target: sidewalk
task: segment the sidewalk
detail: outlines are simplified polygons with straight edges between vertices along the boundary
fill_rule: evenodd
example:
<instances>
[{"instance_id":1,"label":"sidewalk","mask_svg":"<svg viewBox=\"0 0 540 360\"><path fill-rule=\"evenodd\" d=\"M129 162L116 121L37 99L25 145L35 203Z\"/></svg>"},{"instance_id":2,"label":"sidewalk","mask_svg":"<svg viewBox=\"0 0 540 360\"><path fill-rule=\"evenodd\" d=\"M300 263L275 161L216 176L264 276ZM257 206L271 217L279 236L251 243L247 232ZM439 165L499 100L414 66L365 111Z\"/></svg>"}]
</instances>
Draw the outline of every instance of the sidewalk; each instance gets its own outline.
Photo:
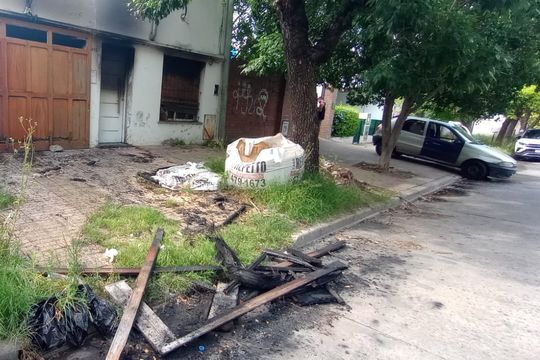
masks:
<instances>
[{"instance_id":1,"label":"sidewalk","mask_svg":"<svg viewBox=\"0 0 540 360\"><path fill-rule=\"evenodd\" d=\"M44 152L36 154L33 173L28 186L27 199L22 208L16 224L17 235L25 252L33 255L42 265L58 265L66 262L68 246L79 234L88 216L105 203L111 200L118 203L156 206L168 216L174 217L172 210L159 206L167 198L166 194L157 194L150 191L138 180L137 173L141 171L154 171L158 168L181 164L191 161L197 162L222 155L220 151L199 146L172 147L167 145L147 147L130 147L111 149L91 149L56 153ZM425 190L427 186L439 186L450 177L455 177L455 173L411 160L392 160L392 165L401 173L383 174L354 166L361 162L376 164L378 157L370 144L354 145L321 139L321 153L326 159L339 161L340 165L350 168L357 180L375 186L387 189L404 199ZM0 162L0 171L6 175L4 182L15 192L20 181L20 160L6 154ZM84 249L86 266L99 266L104 260L101 247L96 246ZM317 234L312 231L311 238ZM352 214L357 217L362 214Z\"/></svg>"},{"instance_id":2,"label":"sidewalk","mask_svg":"<svg viewBox=\"0 0 540 360\"><path fill-rule=\"evenodd\" d=\"M460 176L458 171L435 164L422 161L406 157L399 159L392 159L390 164L394 173L385 174L370 170L358 166L357 164L362 163L377 165L379 158L371 143L364 143L357 145L325 139L320 139L320 154L328 160L335 161L341 165L350 169L357 180L364 182L370 185L387 189L402 197L411 195L418 191L418 189L432 182L438 182L442 181L446 178Z\"/></svg>"}]
</instances>

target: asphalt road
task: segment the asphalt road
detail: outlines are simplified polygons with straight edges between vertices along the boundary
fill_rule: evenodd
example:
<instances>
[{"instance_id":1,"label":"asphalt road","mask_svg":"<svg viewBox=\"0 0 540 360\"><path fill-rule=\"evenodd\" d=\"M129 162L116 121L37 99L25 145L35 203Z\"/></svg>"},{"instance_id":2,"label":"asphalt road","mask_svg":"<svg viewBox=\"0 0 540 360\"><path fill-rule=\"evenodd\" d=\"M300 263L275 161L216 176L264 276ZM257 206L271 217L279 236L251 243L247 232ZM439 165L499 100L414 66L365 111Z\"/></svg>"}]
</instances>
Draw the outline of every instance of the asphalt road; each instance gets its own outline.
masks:
<instances>
[{"instance_id":1,"label":"asphalt road","mask_svg":"<svg viewBox=\"0 0 540 360\"><path fill-rule=\"evenodd\" d=\"M316 306L296 317L296 328L279 341L281 353L258 353L258 358L283 359L538 359L540 355L540 221L539 215L540 185L540 163L521 163L518 175L507 181L472 182L466 181L454 188L357 226L326 240L345 239L351 246L347 251L336 255L351 264L341 285L341 291L350 308L328 305ZM301 322L312 323L302 327Z\"/></svg>"}]
</instances>

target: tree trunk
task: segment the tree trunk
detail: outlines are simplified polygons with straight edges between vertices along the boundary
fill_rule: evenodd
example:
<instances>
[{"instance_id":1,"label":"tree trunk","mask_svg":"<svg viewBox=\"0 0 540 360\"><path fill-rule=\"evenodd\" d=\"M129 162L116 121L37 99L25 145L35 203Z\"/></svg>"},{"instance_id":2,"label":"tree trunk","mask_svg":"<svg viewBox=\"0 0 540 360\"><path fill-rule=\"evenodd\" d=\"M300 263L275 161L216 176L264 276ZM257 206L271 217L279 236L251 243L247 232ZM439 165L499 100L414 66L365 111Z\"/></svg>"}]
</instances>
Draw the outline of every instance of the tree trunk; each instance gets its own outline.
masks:
<instances>
[{"instance_id":1,"label":"tree trunk","mask_svg":"<svg viewBox=\"0 0 540 360\"><path fill-rule=\"evenodd\" d=\"M520 126L520 132L524 132L528 129L529 121L530 118L532 114L531 115L531 111L527 111L519 120Z\"/></svg>"},{"instance_id":2,"label":"tree trunk","mask_svg":"<svg viewBox=\"0 0 540 360\"><path fill-rule=\"evenodd\" d=\"M392 126L391 122L393 110L395 99L392 95L388 94L385 98L382 119L382 148L381 155L379 159L379 168L384 171L388 171L391 157L392 151L389 150L389 143L391 135L392 130Z\"/></svg>"},{"instance_id":3,"label":"tree trunk","mask_svg":"<svg viewBox=\"0 0 540 360\"><path fill-rule=\"evenodd\" d=\"M400 113L393 127L391 124L391 117L393 105L395 99L391 98L392 104L392 108L387 110L386 98L383 113L383 120L385 115L390 117L385 126L383 124L382 143L382 147L381 156L379 160L379 167L384 171L388 171L390 166L390 160L404 123L411 111L413 102L412 99L406 97L403 102ZM387 112L391 113L389 116Z\"/></svg>"},{"instance_id":4,"label":"tree trunk","mask_svg":"<svg viewBox=\"0 0 540 360\"><path fill-rule=\"evenodd\" d=\"M319 162L319 137L320 122L317 117L316 110L317 95L316 92L315 71L314 67L307 58L302 60L293 58L287 58L288 68L288 77L290 94L293 101L291 107L292 128L291 131L291 140L301 145L304 149L306 153L306 162L305 164L307 172L318 172Z\"/></svg>"},{"instance_id":5,"label":"tree trunk","mask_svg":"<svg viewBox=\"0 0 540 360\"><path fill-rule=\"evenodd\" d=\"M301 145L306 152L306 158L305 167L307 172L319 172L319 142L318 137L320 124L316 115L316 105L317 101L315 73L316 66L311 57L311 49L308 34L309 25L303 1L280 1L276 2L279 15L287 66L287 71L291 97L293 99L291 110L291 140Z\"/></svg>"},{"instance_id":6,"label":"tree trunk","mask_svg":"<svg viewBox=\"0 0 540 360\"><path fill-rule=\"evenodd\" d=\"M502 124L498 134L497 133L496 142L497 144L501 144L505 136L507 129L509 125L512 120L506 117Z\"/></svg>"},{"instance_id":7,"label":"tree trunk","mask_svg":"<svg viewBox=\"0 0 540 360\"><path fill-rule=\"evenodd\" d=\"M512 137L517 124L518 124L518 120L513 120L515 121L511 121L508 127L507 126L506 132L504 136L504 140L507 140L511 138Z\"/></svg>"}]
</instances>

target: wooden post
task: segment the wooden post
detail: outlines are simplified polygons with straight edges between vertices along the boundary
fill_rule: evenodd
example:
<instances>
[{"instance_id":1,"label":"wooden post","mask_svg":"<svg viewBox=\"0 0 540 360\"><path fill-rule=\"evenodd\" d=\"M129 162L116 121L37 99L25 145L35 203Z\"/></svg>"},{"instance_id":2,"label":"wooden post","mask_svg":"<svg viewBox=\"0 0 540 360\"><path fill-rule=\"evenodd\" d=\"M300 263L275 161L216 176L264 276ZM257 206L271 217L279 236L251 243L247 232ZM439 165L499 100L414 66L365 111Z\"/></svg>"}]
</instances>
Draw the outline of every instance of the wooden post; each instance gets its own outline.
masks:
<instances>
[{"instance_id":1,"label":"wooden post","mask_svg":"<svg viewBox=\"0 0 540 360\"><path fill-rule=\"evenodd\" d=\"M160 244L164 235L164 230L159 228L147 254L145 261L135 282L134 289L132 294L124 310L121 320L106 357L106 360L118 360L126 344L132 327L144 294L145 289L160 248Z\"/></svg>"}]
</instances>

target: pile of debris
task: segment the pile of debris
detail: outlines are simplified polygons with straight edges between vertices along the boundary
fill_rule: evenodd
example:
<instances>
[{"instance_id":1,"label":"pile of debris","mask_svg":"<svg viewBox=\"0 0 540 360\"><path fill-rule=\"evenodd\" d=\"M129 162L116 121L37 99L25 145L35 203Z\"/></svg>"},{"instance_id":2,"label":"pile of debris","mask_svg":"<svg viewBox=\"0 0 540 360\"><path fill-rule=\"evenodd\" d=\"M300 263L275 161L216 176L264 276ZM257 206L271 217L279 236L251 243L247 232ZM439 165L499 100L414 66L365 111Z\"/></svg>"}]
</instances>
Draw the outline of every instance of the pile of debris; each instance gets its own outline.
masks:
<instances>
[{"instance_id":1,"label":"pile of debris","mask_svg":"<svg viewBox=\"0 0 540 360\"><path fill-rule=\"evenodd\" d=\"M333 177L338 185L349 185L354 183L354 177L352 171L344 167L339 167L336 163L329 161L325 159L321 159L320 164L321 169Z\"/></svg>"},{"instance_id":2,"label":"pile of debris","mask_svg":"<svg viewBox=\"0 0 540 360\"><path fill-rule=\"evenodd\" d=\"M162 355L168 354L214 330L232 330L234 320L260 306L280 298L289 298L303 305L333 302L344 303L342 299L328 284L334 280L348 267L339 261L324 265L320 258L344 247L346 242L340 241L313 252L305 253L292 249L288 253L269 250L264 250L258 258L247 267L243 266L235 253L220 236L215 235L211 237L217 250L218 257L224 268L224 274L229 283L223 282L218 283L206 323L185 335L178 338L142 299L145 289L159 251L163 230L159 229L151 246L144 264L140 270L133 289L124 281L108 285L105 289L116 303L124 307L122 318L108 352L106 360L119 359L127 342L132 326L137 328L156 352ZM241 292L246 295L239 296Z\"/></svg>"}]
</instances>

